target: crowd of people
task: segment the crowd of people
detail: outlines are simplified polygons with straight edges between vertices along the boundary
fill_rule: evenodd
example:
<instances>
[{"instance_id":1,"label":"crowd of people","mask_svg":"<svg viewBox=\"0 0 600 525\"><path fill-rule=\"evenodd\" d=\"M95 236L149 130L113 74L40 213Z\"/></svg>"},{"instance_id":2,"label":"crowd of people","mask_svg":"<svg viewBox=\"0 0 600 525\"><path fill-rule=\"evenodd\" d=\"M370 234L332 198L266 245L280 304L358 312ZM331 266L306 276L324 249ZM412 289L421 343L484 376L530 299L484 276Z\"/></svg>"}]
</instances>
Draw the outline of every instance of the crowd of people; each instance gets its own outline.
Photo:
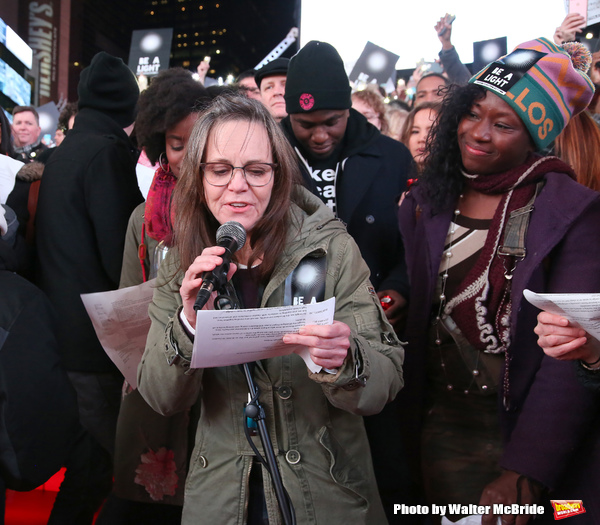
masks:
<instances>
[{"instance_id":1,"label":"crowd of people","mask_svg":"<svg viewBox=\"0 0 600 525\"><path fill-rule=\"evenodd\" d=\"M600 342L564 312L541 312L525 299L525 292L583 294L599 293L600 137L595 90L600 83L600 59L575 40L585 21L578 15L568 15L551 38L522 43L478 72L463 65L452 43L452 21L446 14L434 27L441 44L439 72L413 75L414 99L386 102L377 85L354 91L338 51L326 42L310 41L291 58L277 58L257 70L244 71L233 86L207 86L180 67L161 71L143 91L123 60L100 51L80 74L77 103L66 104L58 122L55 149L41 144L38 112L32 106L14 107L12 125L0 110L0 153L24 162L5 205L0 205L0 459L1 487L29 491L62 467L67 468L48 523L78 525L230 523L255 525L304 523L439 524L442 516L398 512L398 506L441 506L451 522L479 512L483 525L555 522L552 501L579 503L586 510L571 518L574 523L600 523ZM281 336L282 355L239 366L194 368L192 354L206 350L209 343L195 338L198 310L283 307L326 300L336 298L332 324L307 324ZM134 385L128 383L103 348L79 295L136 286L151 281L153 288L146 345ZM146 196L138 188L136 163L153 166L154 176ZM245 234L223 245L220 231L232 224ZM205 290L211 298L197 304Z\"/></svg>"}]
</instances>

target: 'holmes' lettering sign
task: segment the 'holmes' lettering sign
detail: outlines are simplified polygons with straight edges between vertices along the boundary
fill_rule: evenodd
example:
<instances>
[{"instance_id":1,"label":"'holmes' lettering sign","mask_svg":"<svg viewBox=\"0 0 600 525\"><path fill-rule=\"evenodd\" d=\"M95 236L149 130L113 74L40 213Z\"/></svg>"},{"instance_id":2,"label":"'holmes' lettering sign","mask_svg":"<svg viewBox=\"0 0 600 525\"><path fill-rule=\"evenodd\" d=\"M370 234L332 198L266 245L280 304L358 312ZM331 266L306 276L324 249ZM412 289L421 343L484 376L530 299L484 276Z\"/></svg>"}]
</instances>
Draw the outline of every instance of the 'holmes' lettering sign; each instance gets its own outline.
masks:
<instances>
[{"instance_id":1,"label":"'holmes' lettering sign","mask_svg":"<svg viewBox=\"0 0 600 525\"><path fill-rule=\"evenodd\" d=\"M52 2L29 2L28 7L28 43L33 51L33 57L39 61L39 92L40 100L38 104L42 105L56 98L56 92L58 49L57 51L58 37L57 11L61 8L56 9Z\"/></svg>"}]
</instances>

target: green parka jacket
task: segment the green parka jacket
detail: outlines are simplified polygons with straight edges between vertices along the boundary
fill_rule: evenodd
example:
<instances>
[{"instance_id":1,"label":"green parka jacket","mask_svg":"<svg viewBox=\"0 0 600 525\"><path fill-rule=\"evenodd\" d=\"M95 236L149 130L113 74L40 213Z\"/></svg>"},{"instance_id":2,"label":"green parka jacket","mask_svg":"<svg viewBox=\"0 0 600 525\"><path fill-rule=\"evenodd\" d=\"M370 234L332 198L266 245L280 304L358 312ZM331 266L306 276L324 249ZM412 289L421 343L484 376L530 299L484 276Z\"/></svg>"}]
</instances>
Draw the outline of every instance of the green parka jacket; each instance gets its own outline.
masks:
<instances>
[{"instance_id":1,"label":"green parka jacket","mask_svg":"<svg viewBox=\"0 0 600 525\"><path fill-rule=\"evenodd\" d=\"M254 375L284 485L292 498L298 524L379 524L387 523L376 486L368 443L361 416L377 413L394 397L403 385L402 370L403 350L385 317L369 281L369 271L356 245L343 226L320 201L306 190L300 189L295 196L292 212L294 219L287 246L264 291L261 307L284 306L284 284L286 277L306 255L326 255L327 267L325 298L336 297L335 319L345 323L352 329L351 346L345 363L335 375L324 372L312 374L297 354L260 361L255 368ZM139 390L150 405L161 414L171 415L201 402L200 416L185 491L183 524L213 523L243 525L246 521L249 477L254 455L245 438L243 409L248 399L248 390L241 366L193 370L186 367L183 360L173 359L177 348L182 355L191 356L193 344L179 320L181 305L179 290L183 275L179 274L167 284L156 288L149 312L152 322L144 356L138 370ZM281 523L277 501L268 476L264 471L266 500L271 524ZM178 263L175 256L159 270L158 282L167 280ZM254 444L262 451L258 435Z\"/></svg>"}]
</instances>

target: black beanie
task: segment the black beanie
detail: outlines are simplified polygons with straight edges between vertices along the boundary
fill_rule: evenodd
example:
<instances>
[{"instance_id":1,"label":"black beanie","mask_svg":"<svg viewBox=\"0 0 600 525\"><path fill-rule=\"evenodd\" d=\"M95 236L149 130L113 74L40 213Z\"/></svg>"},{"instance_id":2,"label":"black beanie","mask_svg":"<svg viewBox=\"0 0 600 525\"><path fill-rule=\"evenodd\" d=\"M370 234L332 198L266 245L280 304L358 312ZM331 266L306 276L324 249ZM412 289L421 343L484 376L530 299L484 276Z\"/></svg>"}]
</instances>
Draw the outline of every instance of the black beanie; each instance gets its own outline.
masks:
<instances>
[{"instance_id":1,"label":"black beanie","mask_svg":"<svg viewBox=\"0 0 600 525\"><path fill-rule=\"evenodd\" d=\"M290 61L287 77L285 92L286 110L288 114L303 113L324 109L332 110L337 109L348 109L352 106L351 95L351 89L342 59L336 49L328 43L316 41L309 41Z\"/></svg>"},{"instance_id":2,"label":"black beanie","mask_svg":"<svg viewBox=\"0 0 600 525\"><path fill-rule=\"evenodd\" d=\"M269 76L278 75L287 75L290 59L284 58L278 58L269 62L262 67L256 71L254 78L257 85L260 90L261 83L263 79Z\"/></svg>"},{"instance_id":3,"label":"black beanie","mask_svg":"<svg viewBox=\"0 0 600 525\"><path fill-rule=\"evenodd\" d=\"M120 127L125 128L132 124L135 120L136 114L136 106L140 93L137 81L133 73L121 58L114 57L104 52L99 52L93 58L89 66L81 72L78 88L78 109L91 108L97 110L105 114L118 123Z\"/></svg>"}]
</instances>

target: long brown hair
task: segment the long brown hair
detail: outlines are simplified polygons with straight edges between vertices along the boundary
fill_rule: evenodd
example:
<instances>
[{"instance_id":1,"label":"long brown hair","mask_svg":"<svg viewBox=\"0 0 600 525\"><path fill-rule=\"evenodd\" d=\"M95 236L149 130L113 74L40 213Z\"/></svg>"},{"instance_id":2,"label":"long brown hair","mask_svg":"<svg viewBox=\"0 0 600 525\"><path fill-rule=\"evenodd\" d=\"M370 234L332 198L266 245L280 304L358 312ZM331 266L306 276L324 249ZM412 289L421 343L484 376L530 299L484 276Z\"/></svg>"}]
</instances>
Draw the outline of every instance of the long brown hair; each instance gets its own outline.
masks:
<instances>
[{"instance_id":1,"label":"long brown hair","mask_svg":"<svg viewBox=\"0 0 600 525\"><path fill-rule=\"evenodd\" d=\"M408 147L408 145L416 114L424 110L433 110L438 114L442 105L438 102L423 102L411 110L408 115L405 121L402 129L400 141Z\"/></svg>"},{"instance_id":2,"label":"long brown hair","mask_svg":"<svg viewBox=\"0 0 600 525\"><path fill-rule=\"evenodd\" d=\"M204 248L216 244L216 230L220 225L207 206L203 188L203 180L199 164L205 161L206 146L212 131L221 123L239 121L261 125L267 132L274 162L277 166L274 173L274 181L270 201L263 215L254 226L250 240L252 251L248 264L251 264L261 257L260 272L262 279L270 275L283 251L291 219L290 212L292 190L295 184L300 182L301 178L295 155L282 130L262 103L238 94L229 94L218 96L200 116L193 128L180 172L180 177L173 194L174 226L174 243L179 253L181 270L185 271Z\"/></svg>"},{"instance_id":3,"label":"long brown hair","mask_svg":"<svg viewBox=\"0 0 600 525\"><path fill-rule=\"evenodd\" d=\"M555 154L571 166L576 173L578 182L596 191L600 191L600 129L588 112L584 111L574 116L569 122L562 132L555 140Z\"/></svg>"}]
</instances>

